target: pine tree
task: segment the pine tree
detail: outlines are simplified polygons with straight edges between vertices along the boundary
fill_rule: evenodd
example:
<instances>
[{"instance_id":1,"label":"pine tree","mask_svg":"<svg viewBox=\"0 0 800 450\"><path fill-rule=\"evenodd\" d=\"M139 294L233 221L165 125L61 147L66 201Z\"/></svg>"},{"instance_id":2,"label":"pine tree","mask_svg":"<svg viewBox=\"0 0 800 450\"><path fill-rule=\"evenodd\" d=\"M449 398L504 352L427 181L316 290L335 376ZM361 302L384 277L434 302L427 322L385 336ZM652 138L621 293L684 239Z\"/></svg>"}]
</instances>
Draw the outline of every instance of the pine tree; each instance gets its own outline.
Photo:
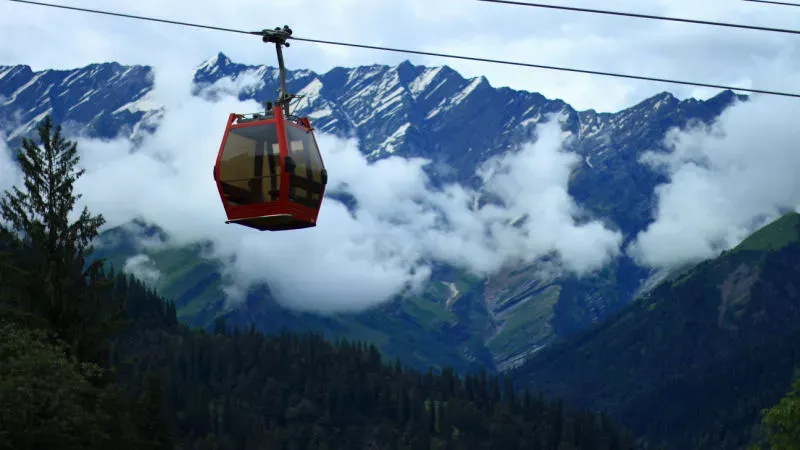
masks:
<instances>
[{"instance_id":1,"label":"pine tree","mask_svg":"<svg viewBox=\"0 0 800 450\"><path fill-rule=\"evenodd\" d=\"M49 329L49 324L39 316L20 308L24 295L19 288L28 274L19 268L11 253L0 251L0 317L19 325L23 325L30 328Z\"/></svg>"},{"instance_id":2,"label":"pine tree","mask_svg":"<svg viewBox=\"0 0 800 450\"><path fill-rule=\"evenodd\" d=\"M213 329L214 327L213 334L226 335L226 319L224 315L220 315L214 319L213 324Z\"/></svg>"},{"instance_id":3,"label":"pine tree","mask_svg":"<svg viewBox=\"0 0 800 450\"><path fill-rule=\"evenodd\" d=\"M164 409L164 392L161 378L152 372L145 375L144 389L135 407L134 415L136 424L140 437L139 448L157 450L165 450L174 448L172 431L167 424Z\"/></svg>"},{"instance_id":4,"label":"pine tree","mask_svg":"<svg viewBox=\"0 0 800 450\"><path fill-rule=\"evenodd\" d=\"M29 329L0 317L0 448L15 448L24 449L45 448L74 449L103 448L104 430L100 429L103 413L100 409L100 391L90 385L85 376L74 364L67 360L60 345L53 342L48 331L37 329Z\"/></svg>"},{"instance_id":5,"label":"pine tree","mask_svg":"<svg viewBox=\"0 0 800 450\"><path fill-rule=\"evenodd\" d=\"M0 215L8 224L0 224L0 238L7 243L25 275L16 286L17 301L22 309L45 318L61 339L67 343L71 356L80 360L100 362L105 357L109 336L121 329L123 308L122 299L111 299L111 284L103 270L104 260L87 261L93 250L92 243L105 219L100 215L91 215L86 207L75 221L70 221L70 214L80 196L73 194L74 183L85 172L76 168L79 161L76 144L65 140L59 126L54 129L49 115L38 127L39 145L30 139L24 138L16 156L23 174L23 185L5 192L0 202Z\"/></svg>"}]
</instances>

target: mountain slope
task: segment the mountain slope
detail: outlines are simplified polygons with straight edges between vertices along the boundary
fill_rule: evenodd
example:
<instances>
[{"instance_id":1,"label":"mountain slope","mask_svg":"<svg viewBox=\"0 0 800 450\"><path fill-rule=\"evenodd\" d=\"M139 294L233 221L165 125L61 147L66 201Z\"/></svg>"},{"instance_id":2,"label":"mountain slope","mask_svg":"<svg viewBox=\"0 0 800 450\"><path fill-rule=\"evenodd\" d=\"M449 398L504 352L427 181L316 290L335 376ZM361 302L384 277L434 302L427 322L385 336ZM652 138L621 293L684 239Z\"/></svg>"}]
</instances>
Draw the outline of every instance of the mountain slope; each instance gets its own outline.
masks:
<instances>
[{"instance_id":1,"label":"mountain slope","mask_svg":"<svg viewBox=\"0 0 800 450\"><path fill-rule=\"evenodd\" d=\"M419 296L404 301L396 300L376 309L357 314L339 314L325 316L289 310L279 305L272 296L268 286L255 286L250 289L242 307L225 312L225 295L222 289L220 262L206 259L207 248L203 245L184 247L164 246L144 247L139 243L144 239L154 242L163 242L167 239L158 229L139 222L109 230L104 233L96 251L96 257L104 257L114 266L147 280L146 269L157 270L160 274L159 280L152 285L163 295L175 303L181 321L191 326L211 328L216 318L222 313L230 323L246 326L253 322L260 332L276 333L283 329L299 332L318 332L330 339L345 338L362 340L376 343L390 360L400 357L405 363L425 371L430 365L439 368L447 365L468 371L494 367L491 356L469 327L471 311L455 308L451 311L439 306L438 302L443 296L442 290L450 290L442 283L438 292L433 283ZM437 278L459 287L476 282L472 279L452 271L448 273L437 274ZM465 305L475 305L480 303L466 301Z\"/></svg>"},{"instance_id":2,"label":"mountain slope","mask_svg":"<svg viewBox=\"0 0 800 450\"><path fill-rule=\"evenodd\" d=\"M638 432L683 448L694 442L703 442L706 448L742 448L752 436L749 429L757 422L759 411L777 401L788 387L796 367L800 367L800 229L800 214L789 213L758 231L735 248L697 266L673 281L667 281L602 325L572 340L539 353L512 374L524 385L536 387L551 395L561 395L578 404L607 410Z\"/></svg>"},{"instance_id":3,"label":"mountain slope","mask_svg":"<svg viewBox=\"0 0 800 450\"><path fill-rule=\"evenodd\" d=\"M644 151L660 149L658 143L669 128L713 119L736 98L727 91L707 101L679 100L666 92L616 114L575 110L561 100L549 100L539 94L491 86L484 78L465 79L448 67L421 67L405 62L393 67L380 65L352 68L335 68L322 75L301 69L288 72L288 89L305 96L298 105L297 114L308 114L321 132L357 137L372 161L392 155L429 157L434 163L426 167L434 185L454 181L480 190L480 179L475 173L482 163L529 140L537 126L550 112L564 115L563 129L574 136L573 150L584 159L574 172L568 191L589 213L618 225L627 240L643 229L652 217L652 190L663 178L637 161ZM449 348L449 360L471 367L473 359L490 368L512 368L536 350L590 326L627 304L648 272L624 256L597 273L583 278L542 278L539 264L500 273L483 281L452 267L441 267L426 288L426 294L402 305L396 302L353 319L334 318L335 323L357 320L358 326L345 327L343 332L380 336L401 354L411 354L418 348ZM153 76L150 68L104 63L70 71L34 72L24 66L0 67L0 129L13 141L31 130L36 120L46 114L92 136L137 138L156 127L163 110L150 98ZM221 285L214 261L206 261L198 250L180 249L157 255L144 248L110 246L103 251L120 265L143 252L168 279L158 290L181 304L180 316L187 322L208 325L222 310ZM221 53L198 67L193 80L198 88L223 78L256 80L240 94L241 99L272 98L277 87L277 70L271 67L238 65ZM277 313L289 323L302 316L302 323L330 321L289 312L275 305L268 293L256 289L247 305L268 307L273 318ZM427 337L395 337L405 322ZM371 319L373 314L393 316L394 325ZM266 318L256 324L264 330L281 324ZM235 313L244 318L264 315L245 310Z\"/></svg>"},{"instance_id":4,"label":"mountain slope","mask_svg":"<svg viewBox=\"0 0 800 450\"><path fill-rule=\"evenodd\" d=\"M0 132L6 133L6 139L15 142L32 131L38 123L48 114L67 129L79 129L91 136L110 138L120 135L135 136L140 133L139 127L152 130L152 125L158 117L158 110L148 96L153 84L153 73L151 68L146 66L123 66L117 63L103 63L72 70L47 70L35 73L29 66L0 66Z\"/></svg>"}]
</instances>

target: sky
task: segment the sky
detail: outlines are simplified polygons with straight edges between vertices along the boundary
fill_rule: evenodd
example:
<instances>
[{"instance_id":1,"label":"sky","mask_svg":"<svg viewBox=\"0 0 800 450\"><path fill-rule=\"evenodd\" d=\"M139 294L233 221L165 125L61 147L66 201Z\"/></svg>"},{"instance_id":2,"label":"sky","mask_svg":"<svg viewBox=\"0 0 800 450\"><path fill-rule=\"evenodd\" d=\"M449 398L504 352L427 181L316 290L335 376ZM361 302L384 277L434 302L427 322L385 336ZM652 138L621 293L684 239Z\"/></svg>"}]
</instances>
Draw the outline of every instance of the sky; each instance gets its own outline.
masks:
<instances>
[{"instance_id":1,"label":"sky","mask_svg":"<svg viewBox=\"0 0 800 450\"><path fill-rule=\"evenodd\" d=\"M800 68L797 36L782 34L498 4L467 0L425 0L387 1L351 0L240 0L233 2L218 0L145 0L123 3L94 0L60 0L61 4L150 16L244 30L256 30L289 24L299 37L397 47L596 70L779 90L798 90L797 73ZM0 64L29 64L35 69L80 67L90 63L114 60L124 64L145 64L160 67L193 67L220 51L238 62L253 64L274 63L274 51L257 37L91 14L3 1L0 5L0 29L5 36L26 36L0 48ZM448 65L468 77L483 75L494 85L540 92L548 98L561 98L577 108L616 111L666 89L681 98L714 95L714 90L658 83L464 61L299 42L287 50L287 66L323 72L337 66L354 66L377 63L394 65L406 59L420 65ZM787 28L797 25L800 9L732 0L616 0L572 1L557 4ZM772 77L775 67L781 67L784 76Z\"/></svg>"},{"instance_id":2,"label":"sky","mask_svg":"<svg viewBox=\"0 0 800 450\"><path fill-rule=\"evenodd\" d=\"M505 201L503 207L473 208L475 193L455 184L437 190L428 185L422 159L390 158L368 164L357 141L317 135L330 176L329 191L346 191L357 199L360 207L353 213L334 200L326 199L316 228L283 233L264 233L225 224L215 184L209 182L209 162L215 159L221 128L230 111L253 111L259 106L234 99L248 79L213 86L229 94L213 100L189 95L192 69L221 50L236 62L254 64L273 63L274 50L253 37L0 2L0 26L5 36L28 36L0 48L0 64L29 64L35 69L72 68L103 61L153 65L157 71L153 99L167 108L158 130L134 152L128 140L99 141L77 136L86 174L77 182L83 203L105 216L111 228L141 217L167 231L172 246L201 241L213 241L213 256L226 261L225 284L230 305L238 304L248 287L267 281L280 302L293 308L324 312L358 310L378 304L405 290L421 287L435 262L449 262L481 276L552 253L558 256L558 269L586 274L626 252L643 264L658 270L709 257L735 244L765 220L800 204L800 158L794 147L800 136L793 118L800 116L799 101L761 96L729 109L713 128L671 133L666 140L671 153L645 156L640 163L665 172L668 181L655 192L656 220L627 247L622 247L622 236L602 217L578 224L583 209L566 193L571 171L582 161L563 146L571 137L560 132L557 116L537 127L537 140L487 163L481 170L487 189ZM774 89L798 90L798 45L794 37L763 33L460 1L369 2L360 0L263 2L244 0L233 3L146 0L113 10L247 30L291 24L296 36L420 49L565 66ZM550 98L561 98L580 109L616 111L666 89L679 97L712 95L716 92L652 83L446 60L296 42L286 51L289 68L305 68L323 72L337 66L398 63L406 59L420 65L449 65L466 76L485 75L493 85L536 91ZM591 7L785 27L792 27L797 10L732 1L591 1ZM160 274L143 253L126 262L126 268L157 284ZM0 158L0 188L8 188L16 176L7 159ZM100 10L108 6L98 0L61 3ZM130 172L158 174L153 178L129 177ZM586 7L585 2L562 3Z\"/></svg>"}]
</instances>

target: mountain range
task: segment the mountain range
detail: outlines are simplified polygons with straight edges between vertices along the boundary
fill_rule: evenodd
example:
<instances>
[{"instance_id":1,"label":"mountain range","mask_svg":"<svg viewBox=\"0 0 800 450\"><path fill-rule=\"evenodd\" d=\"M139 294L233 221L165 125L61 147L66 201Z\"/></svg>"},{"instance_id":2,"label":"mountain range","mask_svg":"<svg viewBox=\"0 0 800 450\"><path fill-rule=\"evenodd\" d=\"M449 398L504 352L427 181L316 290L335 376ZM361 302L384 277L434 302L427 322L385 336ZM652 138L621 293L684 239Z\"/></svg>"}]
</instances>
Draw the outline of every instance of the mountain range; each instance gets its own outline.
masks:
<instances>
[{"instance_id":1,"label":"mountain range","mask_svg":"<svg viewBox=\"0 0 800 450\"><path fill-rule=\"evenodd\" d=\"M356 137L370 162L391 156L426 157L435 163L424 167L433 184L457 183L481 191L483 182L478 173L482 164L531 140L535 129L553 113L562 115L562 130L574 136L569 148L583 159L572 173L568 191L589 216L603 218L619 230L627 244L653 220L654 187L665 181L664 176L638 161L644 152L664 150L660 143L669 129L713 120L737 98L729 90L705 101L679 100L666 91L620 112L577 111L561 100L550 100L540 94L493 86L483 77L466 79L448 67L422 67L406 61L396 66L379 65L333 69L321 75L307 70L288 71L287 88L302 96L295 113L311 117L318 131L344 137ZM344 336L376 342L385 354L421 368L450 365L461 370L506 370L518 366L536 352L591 327L630 304L652 272L624 255L588 276L560 275L542 277L539 262L480 278L461 268L438 263L420 295L398 299L360 313L324 315L292 311L276 303L267 285L251 288L242 307L226 312L221 277L222 262L204 257L205 242L179 248L142 249L137 240L143 236L168 239L156 224L136 222L104 232L98 253L120 269L144 253L162 274L156 289L177 304L180 319L189 324L208 327L222 313L234 322L253 323L262 331L271 332L282 328L319 331L330 337ZM135 140L157 128L164 109L153 100L153 68L104 63L71 70L32 71L28 66L0 67L0 126L12 148L48 113L68 130L80 130L83 135L103 138L126 137ZM196 67L193 83L198 90L224 78L252 77L257 80L238 95L241 100L271 98L278 85L276 68L237 64L221 53Z\"/></svg>"}]
</instances>

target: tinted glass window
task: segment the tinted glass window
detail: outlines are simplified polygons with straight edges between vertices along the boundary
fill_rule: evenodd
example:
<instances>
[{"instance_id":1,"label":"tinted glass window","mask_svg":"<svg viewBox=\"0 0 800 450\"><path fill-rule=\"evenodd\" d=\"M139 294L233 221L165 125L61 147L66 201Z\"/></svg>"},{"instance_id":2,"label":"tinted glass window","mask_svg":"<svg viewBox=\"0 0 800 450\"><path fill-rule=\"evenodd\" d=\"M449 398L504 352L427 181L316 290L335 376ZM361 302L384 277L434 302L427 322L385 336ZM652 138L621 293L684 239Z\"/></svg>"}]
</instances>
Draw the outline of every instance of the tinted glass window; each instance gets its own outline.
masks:
<instances>
[{"instance_id":1,"label":"tinted glass window","mask_svg":"<svg viewBox=\"0 0 800 450\"><path fill-rule=\"evenodd\" d=\"M322 190L322 160L311 132L286 124L289 156L291 156L295 164L295 168L291 178L291 198L295 201L314 208L318 207L321 200Z\"/></svg>"},{"instance_id":2,"label":"tinted glass window","mask_svg":"<svg viewBox=\"0 0 800 450\"><path fill-rule=\"evenodd\" d=\"M277 134L274 123L270 123L239 128L231 129L225 144L220 161L220 182L227 201L237 204L249 204L262 203L277 200L279 191L281 166L280 165Z\"/></svg>"}]
</instances>

